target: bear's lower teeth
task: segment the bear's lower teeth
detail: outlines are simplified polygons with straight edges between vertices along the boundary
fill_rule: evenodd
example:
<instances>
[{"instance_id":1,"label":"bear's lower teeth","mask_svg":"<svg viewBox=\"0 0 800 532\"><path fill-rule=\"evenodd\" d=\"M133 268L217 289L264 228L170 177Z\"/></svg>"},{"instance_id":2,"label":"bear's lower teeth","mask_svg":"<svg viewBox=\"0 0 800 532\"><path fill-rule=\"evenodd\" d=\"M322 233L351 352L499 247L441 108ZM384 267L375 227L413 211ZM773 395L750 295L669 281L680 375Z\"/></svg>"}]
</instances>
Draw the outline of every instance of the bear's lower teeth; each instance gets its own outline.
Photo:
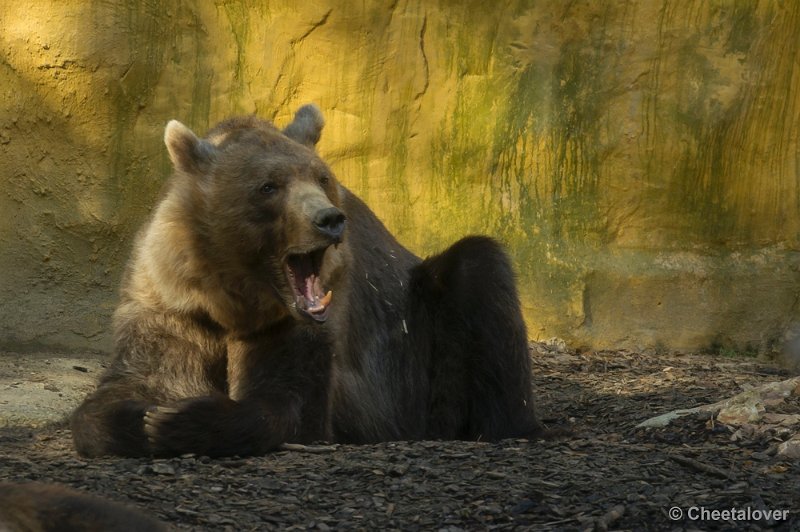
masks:
<instances>
[{"instance_id":1,"label":"bear's lower teeth","mask_svg":"<svg viewBox=\"0 0 800 532\"><path fill-rule=\"evenodd\" d=\"M294 288L295 294L294 307L312 315L317 321L323 321L325 317L325 312L332 299L332 291L325 292L319 277L319 270L321 263L321 256L324 252L324 248L311 253L292 255L287 259L287 273L290 285Z\"/></svg>"},{"instance_id":2,"label":"bear's lower teeth","mask_svg":"<svg viewBox=\"0 0 800 532\"><path fill-rule=\"evenodd\" d=\"M322 312L327 308L330 303L332 299L332 291L329 290L322 298L323 299L316 298L314 306L308 308L308 311L312 313L318 313Z\"/></svg>"}]
</instances>

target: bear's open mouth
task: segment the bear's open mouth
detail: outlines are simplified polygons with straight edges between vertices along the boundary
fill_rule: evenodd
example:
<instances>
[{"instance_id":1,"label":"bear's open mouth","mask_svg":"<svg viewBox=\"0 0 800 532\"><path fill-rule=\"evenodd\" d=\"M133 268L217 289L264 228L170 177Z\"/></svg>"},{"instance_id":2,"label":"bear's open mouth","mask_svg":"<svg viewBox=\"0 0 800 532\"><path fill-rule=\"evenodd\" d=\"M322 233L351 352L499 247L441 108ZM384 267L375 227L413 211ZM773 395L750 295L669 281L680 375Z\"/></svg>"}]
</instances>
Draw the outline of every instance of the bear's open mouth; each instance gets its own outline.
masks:
<instances>
[{"instance_id":1,"label":"bear's open mouth","mask_svg":"<svg viewBox=\"0 0 800 532\"><path fill-rule=\"evenodd\" d=\"M305 313L315 320L321 322L327 319L327 311L332 299L332 292L324 290L320 278L320 274L323 258L328 246L305 253L290 254L286 261L286 266L288 281L294 293L294 300L297 310Z\"/></svg>"}]
</instances>

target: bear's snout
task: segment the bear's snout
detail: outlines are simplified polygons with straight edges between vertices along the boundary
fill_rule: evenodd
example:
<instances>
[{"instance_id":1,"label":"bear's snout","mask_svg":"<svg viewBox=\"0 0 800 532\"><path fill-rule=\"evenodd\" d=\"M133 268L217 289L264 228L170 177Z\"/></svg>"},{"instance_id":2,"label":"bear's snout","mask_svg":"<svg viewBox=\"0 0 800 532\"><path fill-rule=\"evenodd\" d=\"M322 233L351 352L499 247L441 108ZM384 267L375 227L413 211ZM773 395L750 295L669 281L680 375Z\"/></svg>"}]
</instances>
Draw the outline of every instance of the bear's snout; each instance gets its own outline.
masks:
<instances>
[{"instance_id":1,"label":"bear's snout","mask_svg":"<svg viewBox=\"0 0 800 532\"><path fill-rule=\"evenodd\" d=\"M313 219L313 223L316 229L321 233L337 242L341 242L345 226L346 217L337 207L329 207L318 210Z\"/></svg>"}]
</instances>

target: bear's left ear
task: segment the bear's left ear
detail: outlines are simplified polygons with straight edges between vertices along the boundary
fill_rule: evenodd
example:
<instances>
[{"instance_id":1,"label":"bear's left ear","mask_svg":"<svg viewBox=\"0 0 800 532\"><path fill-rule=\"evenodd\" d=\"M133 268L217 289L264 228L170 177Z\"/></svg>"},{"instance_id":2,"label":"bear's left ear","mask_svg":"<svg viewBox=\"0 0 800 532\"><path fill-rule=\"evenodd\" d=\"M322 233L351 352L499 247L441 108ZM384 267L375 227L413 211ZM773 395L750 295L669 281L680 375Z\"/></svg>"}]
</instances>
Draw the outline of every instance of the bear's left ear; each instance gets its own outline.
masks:
<instances>
[{"instance_id":1,"label":"bear's left ear","mask_svg":"<svg viewBox=\"0 0 800 532\"><path fill-rule=\"evenodd\" d=\"M324 125L324 120L320 110L315 104L308 104L303 106L297 111L293 120L283 131L286 136L294 140L311 148L313 148L320 139L322 129Z\"/></svg>"},{"instance_id":2,"label":"bear's left ear","mask_svg":"<svg viewBox=\"0 0 800 532\"><path fill-rule=\"evenodd\" d=\"M166 125L164 138L172 163L176 170L183 171L190 174L202 173L214 158L215 148L208 142L197 137L187 126L176 120L172 120Z\"/></svg>"}]
</instances>

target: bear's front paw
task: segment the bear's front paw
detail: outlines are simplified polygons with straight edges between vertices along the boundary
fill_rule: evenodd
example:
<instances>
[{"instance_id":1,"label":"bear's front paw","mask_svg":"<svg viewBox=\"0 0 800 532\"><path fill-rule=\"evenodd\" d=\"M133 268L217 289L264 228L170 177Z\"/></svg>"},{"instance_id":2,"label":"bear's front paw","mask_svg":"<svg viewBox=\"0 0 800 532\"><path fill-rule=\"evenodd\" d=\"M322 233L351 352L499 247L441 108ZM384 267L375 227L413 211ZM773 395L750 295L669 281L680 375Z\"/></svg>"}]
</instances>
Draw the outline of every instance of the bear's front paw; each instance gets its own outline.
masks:
<instances>
[{"instance_id":1,"label":"bear's front paw","mask_svg":"<svg viewBox=\"0 0 800 532\"><path fill-rule=\"evenodd\" d=\"M212 454L215 446L219 444L221 436L218 423L229 415L230 406L227 402L215 397L202 397L185 400L171 405L159 405L147 409L143 417L145 434L152 453L157 456L173 456L190 453L201 454Z\"/></svg>"}]
</instances>

